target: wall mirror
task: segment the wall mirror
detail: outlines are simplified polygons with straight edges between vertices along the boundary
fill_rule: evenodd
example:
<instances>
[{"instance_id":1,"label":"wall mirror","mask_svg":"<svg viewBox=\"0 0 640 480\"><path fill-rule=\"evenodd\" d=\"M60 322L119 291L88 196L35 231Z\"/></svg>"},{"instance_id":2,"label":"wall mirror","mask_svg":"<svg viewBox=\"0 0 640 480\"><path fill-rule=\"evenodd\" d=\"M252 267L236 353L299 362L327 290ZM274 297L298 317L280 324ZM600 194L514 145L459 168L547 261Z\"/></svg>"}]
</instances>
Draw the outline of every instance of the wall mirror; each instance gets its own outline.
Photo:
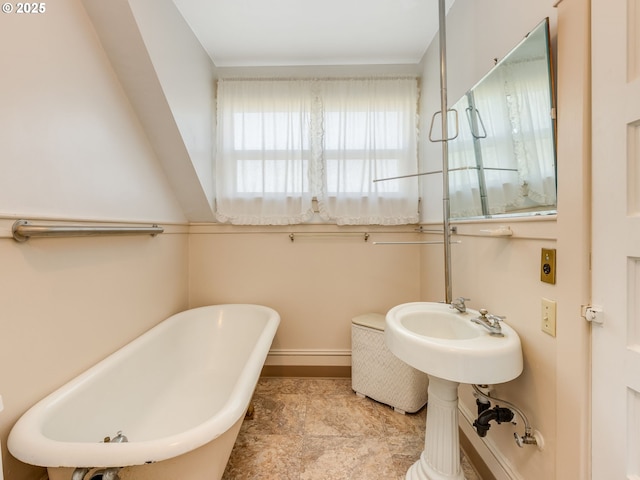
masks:
<instances>
[{"instance_id":1,"label":"wall mirror","mask_svg":"<svg viewBox=\"0 0 640 480\"><path fill-rule=\"evenodd\" d=\"M543 215L556 213L556 150L553 79L549 35L549 22L546 18L520 43L452 107L458 112L458 137L449 142L448 166L449 172L450 217L454 219L471 218L490 218L504 216Z\"/></svg>"}]
</instances>

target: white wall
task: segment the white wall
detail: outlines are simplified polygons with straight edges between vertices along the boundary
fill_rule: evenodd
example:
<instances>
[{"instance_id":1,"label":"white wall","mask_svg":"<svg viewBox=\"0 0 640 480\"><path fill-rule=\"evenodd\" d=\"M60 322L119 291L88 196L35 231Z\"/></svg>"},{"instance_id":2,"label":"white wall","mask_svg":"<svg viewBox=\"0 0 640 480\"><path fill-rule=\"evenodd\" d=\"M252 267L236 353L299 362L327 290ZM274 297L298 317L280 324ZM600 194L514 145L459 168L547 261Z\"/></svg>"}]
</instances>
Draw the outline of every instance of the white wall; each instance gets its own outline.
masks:
<instances>
[{"instance_id":1,"label":"white wall","mask_svg":"<svg viewBox=\"0 0 640 480\"><path fill-rule=\"evenodd\" d=\"M214 141L215 105L215 66L202 46L171 0L136 0L130 4L161 83L166 98L189 155L190 161L197 174L197 178L210 207L213 206L214 193L213 157L215 149Z\"/></svg>"},{"instance_id":2,"label":"white wall","mask_svg":"<svg viewBox=\"0 0 640 480\"><path fill-rule=\"evenodd\" d=\"M26 409L49 392L172 313L187 308L187 242L185 216L150 145L79 0L60 0L46 3L47 13L35 15L2 14L0 33L0 59L2 66L0 97L0 259L0 391L6 408L0 414L0 439L6 480L39 479L43 470L21 464L6 452L6 439L11 426ZM84 224L84 220L125 223L160 223L168 232L157 237L33 239L21 245L11 238L11 226L16 218Z\"/></svg>"},{"instance_id":3,"label":"white wall","mask_svg":"<svg viewBox=\"0 0 640 480\"><path fill-rule=\"evenodd\" d=\"M161 164L167 173L170 184L188 221L212 221L214 196L213 178L214 132L214 108L215 66L171 0L82 0L103 46L135 110Z\"/></svg>"},{"instance_id":4,"label":"white wall","mask_svg":"<svg viewBox=\"0 0 640 480\"><path fill-rule=\"evenodd\" d=\"M461 386L461 410L469 415L469 420L462 417L463 430L497 478L536 479L541 478L588 479L589 454L588 327L580 315L580 305L589 301L589 257L588 136L588 39L588 0L564 0L556 11L552 1L529 2L457 0L447 18L449 93L450 106L487 72L496 57L500 58L545 16L550 16L552 39L557 40L558 147L558 217L547 219L457 222L461 243L452 246L453 267L452 272L453 296L471 297L470 306L477 308L484 307L497 314L506 315L508 323L519 332L522 342L525 365L523 374L516 380L495 387L494 395L519 405L546 441L542 452L532 447L518 448L513 441L513 432L523 434L523 426L493 425L485 440L480 440L470 426L476 406L468 386ZM429 119L433 111L440 110L438 48L436 39L425 55L422 105L424 121ZM426 247L422 251L423 300L443 300L442 252ZM441 176L424 178L423 195L426 200L425 222L441 220ZM541 248L556 248L558 257L557 283L553 286L539 281ZM557 336L552 338L540 330L542 297L557 301ZM423 171L440 169L440 147L424 140L421 144ZM510 239L488 237L480 231L508 224L515 234Z\"/></svg>"},{"instance_id":5,"label":"white wall","mask_svg":"<svg viewBox=\"0 0 640 480\"><path fill-rule=\"evenodd\" d=\"M1 164L0 214L58 218L133 220L183 221L184 217L166 178L116 77L81 4L73 0L65 0L48 5L46 13L35 15L3 14L0 32L0 57L3 63L0 126Z\"/></svg>"}]
</instances>

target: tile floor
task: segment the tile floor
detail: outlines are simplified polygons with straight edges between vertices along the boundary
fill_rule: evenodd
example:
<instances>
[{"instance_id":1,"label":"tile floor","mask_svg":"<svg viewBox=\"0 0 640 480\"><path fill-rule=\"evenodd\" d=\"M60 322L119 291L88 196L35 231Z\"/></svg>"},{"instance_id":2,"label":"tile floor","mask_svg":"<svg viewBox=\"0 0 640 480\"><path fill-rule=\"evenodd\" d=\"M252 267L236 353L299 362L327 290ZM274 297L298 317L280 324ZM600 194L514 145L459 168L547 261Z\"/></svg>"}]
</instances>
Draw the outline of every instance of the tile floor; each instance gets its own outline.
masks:
<instances>
[{"instance_id":1,"label":"tile floor","mask_svg":"<svg viewBox=\"0 0 640 480\"><path fill-rule=\"evenodd\" d=\"M245 419L222 480L403 480L408 467L417 460L423 448L426 408L414 414L401 415L389 407L367 398L360 398L351 390L351 379L299 378L278 378L269 377L260 379L253 398L254 417ZM463 467L467 480L481 480L467 460L463 454Z\"/></svg>"}]
</instances>

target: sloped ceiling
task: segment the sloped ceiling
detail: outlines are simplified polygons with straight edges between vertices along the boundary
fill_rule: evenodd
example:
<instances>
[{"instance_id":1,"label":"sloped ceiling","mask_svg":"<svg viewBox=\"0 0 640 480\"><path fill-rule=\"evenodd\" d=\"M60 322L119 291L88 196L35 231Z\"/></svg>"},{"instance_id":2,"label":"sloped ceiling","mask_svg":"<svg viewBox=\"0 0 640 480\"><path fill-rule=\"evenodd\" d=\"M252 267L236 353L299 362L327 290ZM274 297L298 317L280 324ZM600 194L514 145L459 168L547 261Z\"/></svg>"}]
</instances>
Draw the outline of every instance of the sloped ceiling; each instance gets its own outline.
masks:
<instances>
[{"instance_id":1,"label":"sloped ceiling","mask_svg":"<svg viewBox=\"0 0 640 480\"><path fill-rule=\"evenodd\" d=\"M215 220L213 212L213 175L212 171L214 86L215 76L213 64L177 10L171 0L83 0L84 5L116 73L164 169L187 219L192 222L207 222Z\"/></svg>"},{"instance_id":2,"label":"sloped ceiling","mask_svg":"<svg viewBox=\"0 0 640 480\"><path fill-rule=\"evenodd\" d=\"M438 29L439 0L82 0L109 57L173 186L187 218L192 222L215 222L212 161L214 140L213 127L214 85L218 67L300 67L417 65ZM447 11L455 0L446 0Z\"/></svg>"},{"instance_id":3,"label":"sloped ceiling","mask_svg":"<svg viewBox=\"0 0 640 480\"><path fill-rule=\"evenodd\" d=\"M438 29L439 0L173 0L216 66L223 67L390 64L415 64L419 62ZM446 0L447 12L454 0Z\"/></svg>"}]
</instances>

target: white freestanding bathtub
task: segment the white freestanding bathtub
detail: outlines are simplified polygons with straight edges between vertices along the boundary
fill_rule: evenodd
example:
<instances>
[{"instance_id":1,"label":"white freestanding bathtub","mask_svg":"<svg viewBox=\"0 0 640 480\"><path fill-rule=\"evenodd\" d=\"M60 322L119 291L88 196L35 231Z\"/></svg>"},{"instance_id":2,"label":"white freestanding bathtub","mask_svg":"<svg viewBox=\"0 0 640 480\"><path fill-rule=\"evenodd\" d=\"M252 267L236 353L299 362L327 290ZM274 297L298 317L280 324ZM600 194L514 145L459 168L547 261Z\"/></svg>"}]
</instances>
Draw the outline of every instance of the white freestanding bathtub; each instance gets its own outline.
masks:
<instances>
[{"instance_id":1,"label":"white freestanding bathtub","mask_svg":"<svg viewBox=\"0 0 640 480\"><path fill-rule=\"evenodd\" d=\"M266 306L237 304L210 306L192 309L172 316L111 355L36 404L21 417L10 433L8 447L13 456L26 463L47 467L51 480L70 480L75 470L75 478L91 479L101 468L124 467L116 472L121 479L212 480L221 478L279 323L279 314ZM106 437L114 438L119 431L129 439L126 443L104 442ZM76 470L79 466L90 470L85 474Z\"/></svg>"}]
</instances>

